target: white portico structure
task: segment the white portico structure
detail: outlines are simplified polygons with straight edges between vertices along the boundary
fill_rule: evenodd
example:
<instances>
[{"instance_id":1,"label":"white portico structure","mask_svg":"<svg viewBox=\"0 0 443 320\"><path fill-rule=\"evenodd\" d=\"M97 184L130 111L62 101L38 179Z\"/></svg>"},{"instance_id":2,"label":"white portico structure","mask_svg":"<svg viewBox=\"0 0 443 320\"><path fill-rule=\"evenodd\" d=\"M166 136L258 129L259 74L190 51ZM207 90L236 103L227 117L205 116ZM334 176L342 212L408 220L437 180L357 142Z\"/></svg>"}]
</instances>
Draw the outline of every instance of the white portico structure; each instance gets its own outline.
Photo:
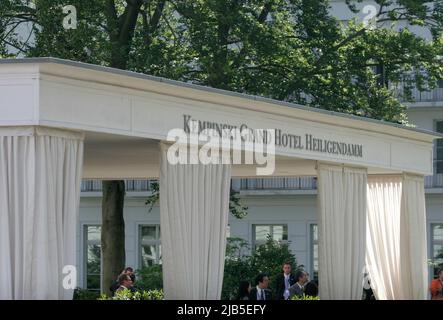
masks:
<instances>
[{"instance_id":1,"label":"white portico structure","mask_svg":"<svg viewBox=\"0 0 443 320\"><path fill-rule=\"evenodd\" d=\"M179 128L187 131L190 127L219 129L236 128L275 129L275 176L318 176L319 286L321 299L360 299L365 264L378 299L425 299L427 286L426 227L423 176L432 174L433 133L367 119L153 77L125 71L51 58L0 61L0 299L70 299L73 291L63 288L64 266L75 265L75 235L81 178L108 179L160 179L164 290L167 299L219 299L222 287L226 228L229 203L229 184L231 177L251 177L256 175L256 166L247 164L173 165L166 160L168 145L164 143L171 129Z\"/></svg>"}]
</instances>

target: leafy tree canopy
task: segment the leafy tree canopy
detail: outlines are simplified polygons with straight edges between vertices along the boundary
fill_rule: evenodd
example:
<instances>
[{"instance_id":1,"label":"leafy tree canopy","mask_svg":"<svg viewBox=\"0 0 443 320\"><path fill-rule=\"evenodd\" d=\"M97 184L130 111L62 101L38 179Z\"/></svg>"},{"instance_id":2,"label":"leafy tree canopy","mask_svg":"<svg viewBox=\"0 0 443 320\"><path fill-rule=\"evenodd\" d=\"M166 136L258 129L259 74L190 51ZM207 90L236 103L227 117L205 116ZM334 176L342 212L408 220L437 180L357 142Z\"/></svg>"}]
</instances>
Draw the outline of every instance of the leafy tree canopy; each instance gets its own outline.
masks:
<instances>
[{"instance_id":1,"label":"leafy tree canopy","mask_svg":"<svg viewBox=\"0 0 443 320\"><path fill-rule=\"evenodd\" d=\"M432 88L443 75L442 57L443 1L391 0L378 0L373 2L377 10L374 14L375 24L363 24L356 20L343 24L329 14L329 1L290 0L103 0L3 0L0 5L0 55L5 56L5 44L26 56L52 56L127 69L239 92L254 94L326 109L396 122L406 122L405 107L397 98L396 84L405 84L402 99L411 100L410 89L414 85L423 90ZM62 22L66 15L61 8L66 5L73 5L77 11L77 29L65 29ZM433 40L426 41L409 30L416 25L429 30ZM350 10L361 12L362 0L347 0ZM33 35L29 39L17 30L30 29Z\"/></svg>"}]
</instances>

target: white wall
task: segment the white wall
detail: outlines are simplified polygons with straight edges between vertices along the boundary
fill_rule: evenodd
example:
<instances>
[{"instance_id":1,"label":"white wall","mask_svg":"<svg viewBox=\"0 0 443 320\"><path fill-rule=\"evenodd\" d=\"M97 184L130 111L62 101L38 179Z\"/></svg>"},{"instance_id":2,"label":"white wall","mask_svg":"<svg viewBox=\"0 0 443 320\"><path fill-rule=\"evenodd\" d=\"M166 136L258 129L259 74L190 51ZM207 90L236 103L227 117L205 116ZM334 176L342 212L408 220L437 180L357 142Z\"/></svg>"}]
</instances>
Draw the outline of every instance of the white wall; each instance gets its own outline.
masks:
<instances>
[{"instance_id":1,"label":"white wall","mask_svg":"<svg viewBox=\"0 0 443 320\"><path fill-rule=\"evenodd\" d=\"M310 224L317 222L316 213L316 195L264 195L245 196L243 203L249 207L248 214L245 218L240 220L229 216L230 237L241 237L252 243L252 224L288 224L288 238L291 250L295 254L298 264L302 264L311 271ZM139 243L138 234L138 225L143 224L160 224L159 208L155 206L152 212L148 213L148 208L145 204L146 196L131 197L129 192L125 202L124 214L126 237L126 265L138 268L140 264L138 254ZM79 224L78 229L78 254L79 286L84 286L84 262L83 236L80 236L80 229L86 224L101 224L101 199L99 193L84 193L81 199ZM440 193L435 194L429 193L426 196L427 215L428 229L431 223L443 223L443 198ZM427 244L430 248L430 232Z\"/></svg>"},{"instance_id":2,"label":"white wall","mask_svg":"<svg viewBox=\"0 0 443 320\"><path fill-rule=\"evenodd\" d=\"M431 108L423 107L409 108L407 112L408 114L408 118L410 123L415 125L420 128L435 131L435 120L443 121L443 102L441 102L439 107L435 107Z\"/></svg>"}]
</instances>

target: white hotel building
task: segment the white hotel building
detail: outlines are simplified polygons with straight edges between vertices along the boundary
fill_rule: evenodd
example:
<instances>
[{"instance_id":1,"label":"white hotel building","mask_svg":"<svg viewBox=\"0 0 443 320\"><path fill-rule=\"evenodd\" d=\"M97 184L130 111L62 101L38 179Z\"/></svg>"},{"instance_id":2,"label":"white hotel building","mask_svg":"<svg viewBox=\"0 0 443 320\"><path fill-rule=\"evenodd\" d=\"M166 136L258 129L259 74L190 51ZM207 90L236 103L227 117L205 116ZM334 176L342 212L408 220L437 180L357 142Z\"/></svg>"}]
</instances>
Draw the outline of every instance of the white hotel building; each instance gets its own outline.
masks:
<instances>
[{"instance_id":1,"label":"white hotel building","mask_svg":"<svg viewBox=\"0 0 443 320\"><path fill-rule=\"evenodd\" d=\"M253 247L263 242L269 233L275 240L288 242L299 264L303 265L312 275L318 271L317 256L317 235L316 231L317 215L317 204L316 177L289 178L283 177L273 177L271 178L243 179L233 179L233 185L240 193L243 203L249 207L247 216L240 220L230 215L228 232L230 237L240 237L246 239ZM126 185L127 190L124 211L126 239L126 265L138 268L157 263L161 260L160 215L158 205L149 213L145 201L150 193L148 180L127 180ZM94 267L98 265L100 257L97 253L100 242L101 204L101 183L97 180L83 180L80 207L80 217L77 230L77 258L79 274L78 285L83 288L98 289L100 282L100 270ZM443 265L443 138L435 143L434 158L434 174L425 179L428 241L428 257L435 260L439 265ZM409 105L408 111L409 121L420 128L443 133L443 79L438 88L424 92L414 91L415 102ZM343 21L351 19L353 15L346 7L345 1L331 1L332 14ZM361 8L371 1L367 1L357 6ZM430 266L430 278L435 271ZM423 32L416 28L417 33Z\"/></svg>"}]
</instances>

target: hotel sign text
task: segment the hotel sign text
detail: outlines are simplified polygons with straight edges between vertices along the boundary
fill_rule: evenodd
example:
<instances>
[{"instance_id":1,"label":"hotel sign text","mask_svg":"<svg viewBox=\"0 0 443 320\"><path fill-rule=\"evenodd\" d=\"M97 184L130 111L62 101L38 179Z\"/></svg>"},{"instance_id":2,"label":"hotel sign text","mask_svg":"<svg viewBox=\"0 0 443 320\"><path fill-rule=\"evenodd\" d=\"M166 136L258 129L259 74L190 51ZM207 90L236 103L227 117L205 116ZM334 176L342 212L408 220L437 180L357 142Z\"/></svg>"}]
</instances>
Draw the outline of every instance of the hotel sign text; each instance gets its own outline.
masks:
<instances>
[{"instance_id":1,"label":"hotel sign text","mask_svg":"<svg viewBox=\"0 0 443 320\"><path fill-rule=\"evenodd\" d=\"M303 135L298 135L286 132L280 129L275 129L275 146L290 149L295 149L304 150L322 153L339 155L359 158L363 158L363 147L361 144L349 143L333 140L318 138L311 133L307 133ZM249 128L245 123L238 126L210 121L194 119L191 115L183 115L183 130L187 133L199 133L206 129L213 129L221 138L225 133L238 128L242 133L249 130L251 134L246 139L254 141L262 140L265 144L267 140L266 130L261 131L263 134L256 135L256 130Z\"/></svg>"}]
</instances>

